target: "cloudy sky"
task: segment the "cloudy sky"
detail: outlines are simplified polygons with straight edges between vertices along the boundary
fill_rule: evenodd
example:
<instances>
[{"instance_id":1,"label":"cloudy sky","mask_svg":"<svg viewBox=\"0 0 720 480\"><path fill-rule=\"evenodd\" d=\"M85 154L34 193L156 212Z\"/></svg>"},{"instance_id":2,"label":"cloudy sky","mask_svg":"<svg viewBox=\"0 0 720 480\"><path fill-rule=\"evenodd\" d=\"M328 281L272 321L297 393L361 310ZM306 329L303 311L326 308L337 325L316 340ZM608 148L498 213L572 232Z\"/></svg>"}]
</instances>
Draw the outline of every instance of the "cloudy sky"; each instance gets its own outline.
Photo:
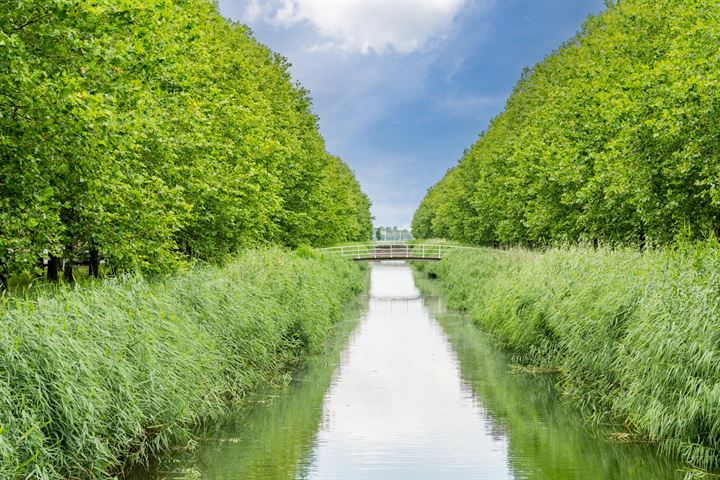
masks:
<instances>
[{"instance_id":1,"label":"cloudy sky","mask_svg":"<svg viewBox=\"0 0 720 480\"><path fill-rule=\"evenodd\" d=\"M354 170L364 191L371 197L376 225L409 226L414 210L426 192L455 163L493 117L500 113L524 66L533 65L577 32L587 16L603 10L602 0L218 0L222 15L249 25L258 40L290 59L293 76L311 92L328 150L344 159Z\"/></svg>"}]
</instances>

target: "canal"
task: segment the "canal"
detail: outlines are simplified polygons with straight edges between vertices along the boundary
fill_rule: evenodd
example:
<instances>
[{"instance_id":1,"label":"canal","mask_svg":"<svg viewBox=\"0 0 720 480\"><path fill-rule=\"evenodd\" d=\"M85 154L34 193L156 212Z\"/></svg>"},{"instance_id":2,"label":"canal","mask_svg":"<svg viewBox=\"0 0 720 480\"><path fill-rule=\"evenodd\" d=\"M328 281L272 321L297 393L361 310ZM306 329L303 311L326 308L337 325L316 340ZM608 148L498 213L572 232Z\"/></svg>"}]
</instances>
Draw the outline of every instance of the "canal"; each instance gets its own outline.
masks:
<instances>
[{"instance_id":1,"label":"canal","mask_svg":"<svg viewBox=\"0 0 720 480\"><path fill-rule=\"evenodd\" d=\"M130 472L133 479L325 479L665 479L684 478L678 466L657 456L649 446L613 441L613 428L589 427L560 399L549 376L516 373L510 359L494 348L490 340L462 315L444 312L440 298L430 293L433 287L430 281L419 278L405 262L372 264L370 293L358 312L349 316L335 345L326 353L309 359L287 388L271 392L217 424L206 426L198 432L198 446L192 451L178 451L146 470Z\"/></svg>"}]
</instances>

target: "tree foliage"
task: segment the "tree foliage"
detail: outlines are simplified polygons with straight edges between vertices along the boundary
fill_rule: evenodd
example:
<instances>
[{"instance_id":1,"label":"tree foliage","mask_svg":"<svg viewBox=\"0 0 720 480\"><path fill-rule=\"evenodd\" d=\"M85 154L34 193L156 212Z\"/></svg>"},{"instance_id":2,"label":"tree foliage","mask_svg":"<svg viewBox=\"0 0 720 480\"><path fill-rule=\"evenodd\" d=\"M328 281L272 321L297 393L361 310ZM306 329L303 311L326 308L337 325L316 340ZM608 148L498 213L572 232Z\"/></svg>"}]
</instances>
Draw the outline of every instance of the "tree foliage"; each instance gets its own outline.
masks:
<instances>
[{"instance_id":1,"label":"tree foliage","mask_svg":"<svg viewBox=\"0 0 720 480\"><path fill-rule=\"evenodd\" d=\"M323 245L338 241L366 239L371 231L369 203L347 166L326 152L308 92L292 81L287 60L257 42L246 27L221 18L214 3L204 0L11 0L0 3L0 266L0 276L35 268L43 256L71 260L96 253L113 269L168 271L189 257L216 260L243 247L270 242L293 246L303 243Z\"/></svg>"},{"instance_id":2,"label":"tree foliage","mask_svg":"<svg viewBox=\"0 0 720 480\"><path fill-rule=\"evenodd\" d=\"M535 245L564 241L602 241L616 243L670 242L680 231L689 230L698 235L720 230L720 49L720 8L717 1L625 0L609 4L605 13L588 19L579 34L537 65L525 71L509 99L505 109L441 181L430 190L416 212L412 229L415 237L444 237L481 244L516 243Z\"/></svg>"}]
</instances>

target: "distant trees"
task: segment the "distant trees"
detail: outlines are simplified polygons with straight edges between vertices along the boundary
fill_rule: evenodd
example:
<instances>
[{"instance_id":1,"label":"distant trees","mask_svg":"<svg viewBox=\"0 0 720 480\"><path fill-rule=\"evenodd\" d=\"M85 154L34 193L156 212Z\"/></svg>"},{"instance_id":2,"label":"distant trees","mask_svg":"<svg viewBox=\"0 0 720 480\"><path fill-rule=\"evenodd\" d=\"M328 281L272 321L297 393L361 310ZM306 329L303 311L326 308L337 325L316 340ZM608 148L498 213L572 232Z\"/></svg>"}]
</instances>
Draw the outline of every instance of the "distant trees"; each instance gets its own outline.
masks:
<instances>
[{"instance_id":1,"label":"distant trees","mask_svg":"<svg viewBox=\"0 0 720 480\"><path fill-rule=\"evenodd\" d=\"M375 230L375 236L376 240L383 241L404 241L413 239L411 232L407 229L401 228L399 229L396 225L391 227L377 227Z\"/></svg>"},{"instance_id":2,"label":"distant trees","mask_svg":"<svg viewBox=\"0 0 720 480\"><path fill-rule=\"evenodd\" d=\"M8 0L0 5L0 277L37 268L42 257L52 265L84 258L95 272L100 257L114 270L169 271L189 257L216 260L243 247L267 242L326 245L337 241L366 239L372 231L369 203L346 164L326 152L307 91L292 82L286 60L257 42L246 27L228 22L217 13L215 4L206 0L94 2L78 0Z\"/></svg>"},{"instance_id":3,"label":"distant trees","mask_svg":"<svg viewBox=\"0 0 720 480\"><path fill-rule=\"evenodd\" d=\"M720 10L715 0L693 2L625 0L609 5L605 13L588 19L580 33L539 64L524 72L507 103L506 108L438 184L431 188L413 217L413 234L418 237L446 237L479 244L518 243L534 245L563 241L601 241L626 243L667 242L686 229L697 235L720 231L720 57L717 47L720 43Z\"/></svg>"}]
</instances>

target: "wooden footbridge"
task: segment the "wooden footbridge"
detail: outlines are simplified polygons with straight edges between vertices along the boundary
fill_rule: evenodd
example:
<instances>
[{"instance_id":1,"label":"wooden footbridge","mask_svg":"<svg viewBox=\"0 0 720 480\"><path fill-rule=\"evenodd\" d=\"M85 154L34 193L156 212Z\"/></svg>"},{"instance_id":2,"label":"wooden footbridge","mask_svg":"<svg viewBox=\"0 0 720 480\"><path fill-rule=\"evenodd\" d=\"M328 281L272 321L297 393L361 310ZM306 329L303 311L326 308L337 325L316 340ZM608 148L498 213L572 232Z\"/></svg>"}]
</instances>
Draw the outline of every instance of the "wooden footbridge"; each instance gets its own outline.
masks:
<instances>
[{"instance_id":1,"label":"wooden footbridge","mask_svg":"<svg viewBox=\"0 0 720 480\"><path fill-rule=\"evenodd\" d=\"M324 248L317 249L324 252L336 254L342 257L357 261L405 260L432 261L439 261L448 254L453 251L461 249L472 249L473 247L443 244L419 244L397 243L382 243L357 244Z\"/></svg>"}]
</instances>

